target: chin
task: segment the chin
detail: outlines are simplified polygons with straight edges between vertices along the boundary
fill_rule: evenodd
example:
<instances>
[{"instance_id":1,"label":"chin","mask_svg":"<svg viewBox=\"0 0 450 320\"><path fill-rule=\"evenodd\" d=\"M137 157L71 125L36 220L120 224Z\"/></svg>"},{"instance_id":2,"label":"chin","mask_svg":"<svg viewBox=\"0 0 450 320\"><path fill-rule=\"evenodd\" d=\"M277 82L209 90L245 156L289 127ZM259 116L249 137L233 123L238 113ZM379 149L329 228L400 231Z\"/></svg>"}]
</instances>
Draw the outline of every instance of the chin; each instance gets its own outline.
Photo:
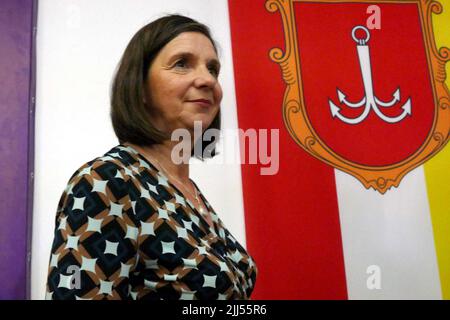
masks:
<instances>
[{"instance_id":1,"label":"chin","mask_svg":"<svg viewBox=\"0 0 450 320\"><path fill-rule=\"evenodd\" d=\"M191 121L189 123L187 127L188 130L194 130L195 128L195 126L199 126L198 122L202 123L201 124L202 131L206 130L210 125L213 121L214 120L210 117L207 117L207 118L203 116L204 117L199 116L201 117L196 117Z\"/></svg>"}]
</instances>

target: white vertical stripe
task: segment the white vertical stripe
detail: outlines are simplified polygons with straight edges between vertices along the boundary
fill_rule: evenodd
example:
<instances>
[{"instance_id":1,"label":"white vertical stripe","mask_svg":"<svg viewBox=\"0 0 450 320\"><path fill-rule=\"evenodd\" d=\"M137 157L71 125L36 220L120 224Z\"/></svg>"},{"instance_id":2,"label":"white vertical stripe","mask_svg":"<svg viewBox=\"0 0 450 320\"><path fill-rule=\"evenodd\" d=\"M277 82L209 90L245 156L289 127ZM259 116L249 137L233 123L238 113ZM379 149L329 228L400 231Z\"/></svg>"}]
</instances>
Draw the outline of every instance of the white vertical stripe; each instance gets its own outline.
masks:
<instances>
[{"instance_id":1,"label":"white vertical stripe","mask_svg":"<svg viewBox=\"0 0 450 320\"><path fill-rule=\"evenodd\" d=\"M224 94L221 107L222 125L222 139L219 145L223 147L223 152L215 158L202 164L199 160L193 159L191 169L192 175L202 188L207 198L234 237L244 246L246 245L244 211L242 187L241 166L237 161L226 161L230 154L239 156L239 141L234 137L226 134L227 130L237 130L238 126L235 85L234 80L233 58L231 42L230 20L228 16L228 1L211 1L210 17L213 35L217 40L219 48L219 57L222 65L220 80ZM226 145L233 146L227 149Z\"/></svg>"},{"instance_id":2,"label":"white vertical stripe","mask_svg":"<svg viewBox=\"0 0 450 320\"><path fill-rule=\"evenodd\" d=\"M228 8L228 1L208 1L209 9L206 11L214 38L218 41L219 55L221 62L220 82L224 93L221 105L222 129L223 139L219 142L224 151L216 158L203 162L192 158L191 165L191 173L202 189L208 200L212 205L229 230L242 245L246 247L245 227L241 173L241 167L239 163L231 160L229 164L226 159L231 154L239 156L239 149L228 150L225 145L239 146L237 136L227 135L227 130L237 130L238 126L237 111L232 53L231 37Z\"/></svg>"},{"instance_id":3,"label":"white vertical stripe","mask_svg":"<svg viewBox=\"0 0 450 320\"><path fill-rule=\"evenodd\" d=\"M222 106L223 127L228 128L237 128L237 120L227 0L182 0L160 1L136 0L131 1L115 0L40 0L38 14L37 59L37 84L35 180L32 251L32 299L44 299L45 286L57 204L60 196L71 174L83 163L103 154L117 143L109 120L109 93L112 76L126 45L137 30L147 23L165 14L177 13L189 16L208 25L219 45L219 55L222 65L220 80L223 88L224 96ZM245 245L245 236L240 169L239 164L225 165L211 165L195 162L191 174L219 215L237 239Z\"/></svg>"},{"instance_id":4,"label":"white vertical stripe","mask_svg":"<svg viewBox=\"0 0 450 320\"><path fill-rule=\"evenodd\" d=\"M338 170L335 171L343 245L348 293L349 299L442 299L433 235L423 168L419 167L407 175L402 181L398 189L392 188L386 193L382 195L372 189L366 190L361 183L351 176ZM379 266L381 273L381 289L367 289L367 279L372 275L367 273L367 268L372 265Z\"/></svg>"}]
</instances>

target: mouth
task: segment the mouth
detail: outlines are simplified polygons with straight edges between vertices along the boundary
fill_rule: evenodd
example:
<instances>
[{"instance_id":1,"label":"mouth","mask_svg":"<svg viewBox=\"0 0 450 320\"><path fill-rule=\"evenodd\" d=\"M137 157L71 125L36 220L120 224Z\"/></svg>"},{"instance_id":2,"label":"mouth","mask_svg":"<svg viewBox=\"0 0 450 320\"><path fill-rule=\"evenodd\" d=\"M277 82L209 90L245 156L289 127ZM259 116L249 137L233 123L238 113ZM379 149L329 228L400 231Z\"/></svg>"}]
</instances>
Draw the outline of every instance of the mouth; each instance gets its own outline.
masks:
<instances>
[{"instance_id":1,"label":"mouth","mask_svg":"<svg viewBox=\"0 0 450 320\"><path fill-rule=\"evenodd\" d=\"M193 100L189 100L186 102L189 102L194 103L203 107L208 107L212 106L212 101L207 99L197 99Z\"/></svg>"}]
</instances>

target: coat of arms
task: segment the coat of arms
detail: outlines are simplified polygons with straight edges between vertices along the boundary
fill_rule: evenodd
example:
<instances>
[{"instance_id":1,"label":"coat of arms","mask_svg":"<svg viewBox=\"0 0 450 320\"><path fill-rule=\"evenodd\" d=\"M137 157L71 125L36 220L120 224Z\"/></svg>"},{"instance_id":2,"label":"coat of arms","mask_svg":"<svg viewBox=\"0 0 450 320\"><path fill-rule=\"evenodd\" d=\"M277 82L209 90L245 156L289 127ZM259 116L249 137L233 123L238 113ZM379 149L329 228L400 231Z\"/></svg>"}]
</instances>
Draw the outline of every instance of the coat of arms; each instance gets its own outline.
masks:
<instances>
[{"instance_id":1,"label":"coat of arms","mask_svg":"<svg viewBox=\"0 0 450 320\"><path fill-rule=\"evenodd\" d=\"M283 105L284 122L292 138L304 149L316 158L352 175L362 182L366 188L372 187L381 193L399 185L401 180L409 171L422 164L444 148L449 139L450 123L450 93L444 82L446 78L445 65L450 58L450 50L446 48L436 48L432 25L432 14L439 14L443 8L437 1L423 0L266 0L266 9L271 12L280 11L285 38L285 49L273 48L270 52L270 58L281 66L283 78L287 85ZM368 25L368 7L379 10L379 22L377 26Z\"/></svg>"}]
</instances>

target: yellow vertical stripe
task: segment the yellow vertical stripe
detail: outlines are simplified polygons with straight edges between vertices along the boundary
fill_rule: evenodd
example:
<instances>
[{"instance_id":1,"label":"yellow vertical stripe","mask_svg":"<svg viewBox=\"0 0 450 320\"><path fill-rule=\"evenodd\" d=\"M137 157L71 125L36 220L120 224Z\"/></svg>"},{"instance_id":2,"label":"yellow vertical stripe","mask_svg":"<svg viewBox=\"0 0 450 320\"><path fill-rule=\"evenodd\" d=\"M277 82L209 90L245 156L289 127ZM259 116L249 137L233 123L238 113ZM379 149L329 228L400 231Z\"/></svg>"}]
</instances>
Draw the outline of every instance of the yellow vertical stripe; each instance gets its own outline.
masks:
<instances>
[{"instance_id":1,"label":"yellow vertical stripe","mask_svg":"<svg viewBox=\"0 0 450 320\"><path fill-rule=\"evenodd\" d=\"M443 150L424 165L430 209L434 235L436 252L439 269L443 299L450 300L450 147L448 144ZM445 10L441 14L433 16L433 24L436 42L439 49L442 46L450 47L450 0L439 0ZM450 61L446 66L447 77L446 84L450 89Z\"/></svg>"}]
</instances>

